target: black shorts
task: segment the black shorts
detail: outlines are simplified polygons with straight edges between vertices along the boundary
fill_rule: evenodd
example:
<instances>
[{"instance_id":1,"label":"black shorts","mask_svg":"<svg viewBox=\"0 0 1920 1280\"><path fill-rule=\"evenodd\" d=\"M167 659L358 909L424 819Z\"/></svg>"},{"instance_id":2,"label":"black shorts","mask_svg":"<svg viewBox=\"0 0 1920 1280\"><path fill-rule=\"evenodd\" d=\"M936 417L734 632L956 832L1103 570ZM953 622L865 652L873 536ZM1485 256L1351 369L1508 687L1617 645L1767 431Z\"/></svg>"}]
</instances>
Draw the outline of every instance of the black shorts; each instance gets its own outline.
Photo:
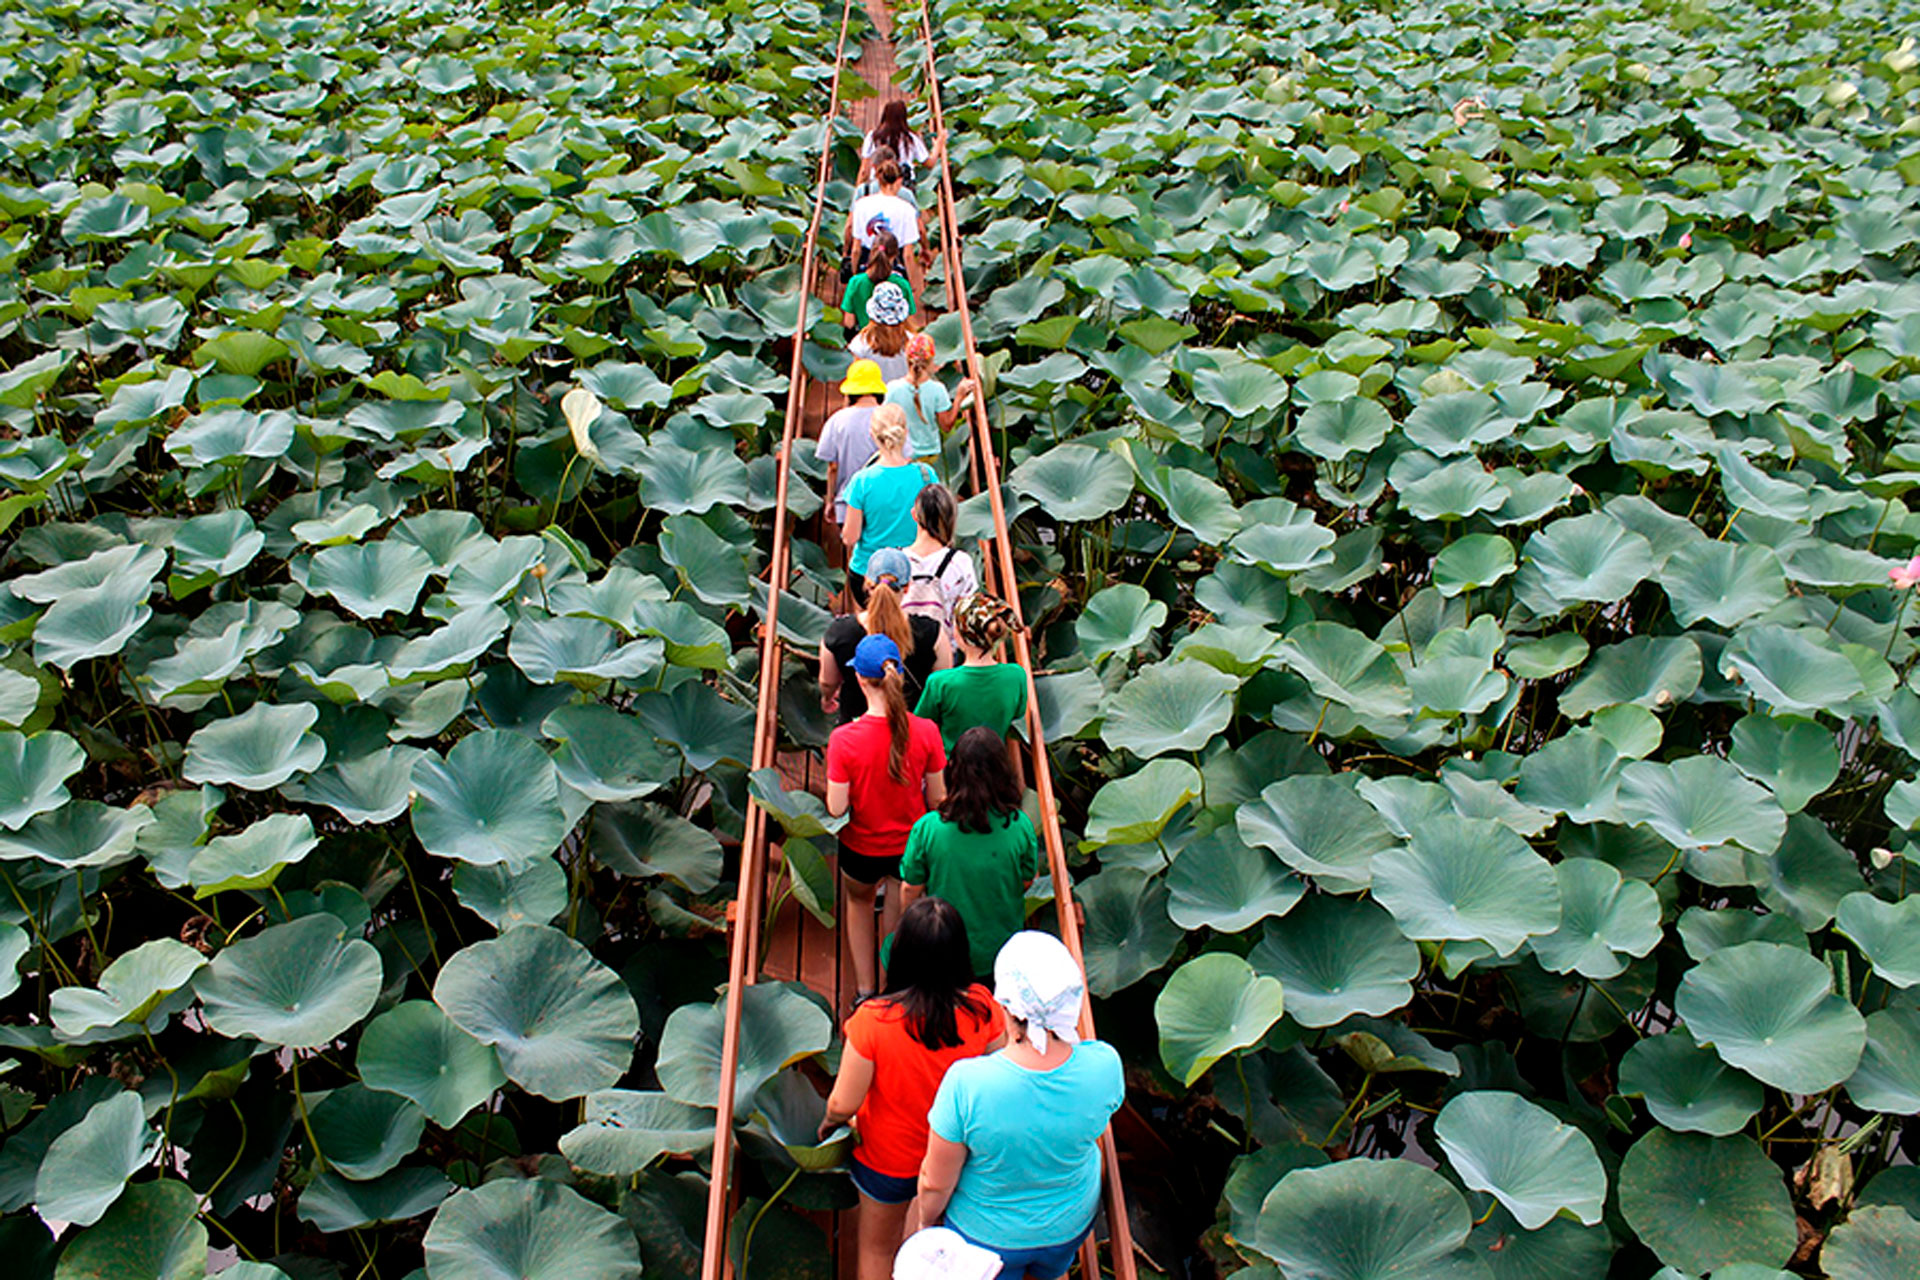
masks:
<instances>
[{"instance_id":1,"label":"black shorts","mask_svg":"<svg viewBox=\"0 0 1920 1280\"><path fill-rule=\"evenodd\" d=\"M888 857L868 856L843 847L839 853L839 867L842 874L860 883L872 885L887 877L898 878L902 855Z\"/></svg>"}]
</instances>

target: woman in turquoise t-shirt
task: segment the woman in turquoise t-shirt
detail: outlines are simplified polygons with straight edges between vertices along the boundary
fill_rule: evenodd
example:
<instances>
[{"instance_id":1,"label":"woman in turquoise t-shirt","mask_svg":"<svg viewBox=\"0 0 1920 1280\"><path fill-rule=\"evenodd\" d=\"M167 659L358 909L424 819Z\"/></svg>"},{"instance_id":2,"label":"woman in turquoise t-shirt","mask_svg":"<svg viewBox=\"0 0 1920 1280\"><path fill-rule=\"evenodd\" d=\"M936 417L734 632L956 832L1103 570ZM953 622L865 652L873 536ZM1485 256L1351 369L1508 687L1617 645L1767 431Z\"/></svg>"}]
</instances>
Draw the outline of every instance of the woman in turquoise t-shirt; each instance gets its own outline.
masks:
<instances>
[{"instance_id":1,"label":"woman in turquoise t-shirt","mask_svg":"<svg viewBox=\"0 0 1920 1280\"><path fill-rule=\"evenodd\" d=\"M1092 1225L1101 1186L1100 1136L1125 1097L1124 1074L1116 1050L1100 1041L1076 1042L1078 1017L1084 998L1084 976L1063 943L1050 935L1030 931L1014 934L995 960L995 998L1008 1014L1009 1045L998 1053L954 1063L943 1079L929 1114L929 1142L907 1231L942 1223L1002 1258L1002 1277L1053 1280L1063 1276Z\"/></svg>"},{"instance_id":2,"label":"woman in turquoise t-shirt","mask_svg":"<svg viewBox=\"0 0 1920 1280\"><path fill-rule=\"evenodd\" d=\"M913 541L912 505L921 488L936 481L929 467L912 462L905 453L907 428L905 412L895 405L883 404L874 411L870 430L878 451L877 457L853 477L842 494L847 510L842 532L844 543L849 550L849 573L862 578L873 552L884 547L903 548Z\"/></svg>"}]
</instances>

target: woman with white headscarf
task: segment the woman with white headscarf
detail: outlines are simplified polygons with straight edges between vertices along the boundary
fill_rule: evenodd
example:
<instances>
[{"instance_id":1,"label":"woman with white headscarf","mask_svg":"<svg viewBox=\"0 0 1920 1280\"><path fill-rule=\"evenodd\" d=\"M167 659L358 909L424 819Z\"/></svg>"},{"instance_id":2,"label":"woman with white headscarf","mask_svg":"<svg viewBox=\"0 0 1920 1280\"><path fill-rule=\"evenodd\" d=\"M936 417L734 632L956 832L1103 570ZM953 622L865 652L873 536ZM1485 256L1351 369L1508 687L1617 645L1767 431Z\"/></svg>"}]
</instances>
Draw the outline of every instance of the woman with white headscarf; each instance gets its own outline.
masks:
<instances>
[{"instance_id":1,"label":"woman with white headscarf","mask_svg":"<svg viewBox=\"0 0 1920 1280\"><path fill-rule=\"evenodd\" d=\"M1006 1010L1009 1043L1001 1052L955 1063L944 1077L929 1114L930 1136L908 1229L945 1223L969 1242L998 1253L1008 1279L1055 1280L1064 1275L1093 1222L1102 1180L1098 1140L1125 1096L1120 1058L1112 1047L1099 1041L1080 1041L1077 1028L1085 993L1084 975L1062 942L1044 933L1023 930L1007 941L995 960L995 999Z\"/></svg>"}]
</instances>

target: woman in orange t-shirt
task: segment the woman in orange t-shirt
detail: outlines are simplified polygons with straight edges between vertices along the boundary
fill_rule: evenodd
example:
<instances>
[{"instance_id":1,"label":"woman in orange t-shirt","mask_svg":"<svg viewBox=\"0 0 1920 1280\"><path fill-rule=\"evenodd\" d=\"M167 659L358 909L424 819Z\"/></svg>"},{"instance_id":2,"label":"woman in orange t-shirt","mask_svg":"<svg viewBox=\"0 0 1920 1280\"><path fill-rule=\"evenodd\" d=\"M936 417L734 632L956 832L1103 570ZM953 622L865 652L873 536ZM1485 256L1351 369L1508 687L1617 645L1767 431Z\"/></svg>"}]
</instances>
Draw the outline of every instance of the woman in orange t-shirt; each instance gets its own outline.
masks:
<instances>
[{"instance_id":1,"label":"woman in orange t-shirt","mask_svg":"<svg viewBox=\"0 0 1920 1280\"><path fill-rule=\"evenodd\" d=\"M904 1224L928 1142L928 1112L948 1067L956 1061L993 1051L1005 1042L1005 1015L986 988L973 982L965 924L956 908L940 898L923 898L906 910L893 937L886 993L859 1005L847 1022L840 1068L820 1129L822 1139L851 1117L860 1140L852 1158L852 1178L861 1195L857 1230L860 1280L887 1280L904 1233Z\"/></svg>"}]
</instances>

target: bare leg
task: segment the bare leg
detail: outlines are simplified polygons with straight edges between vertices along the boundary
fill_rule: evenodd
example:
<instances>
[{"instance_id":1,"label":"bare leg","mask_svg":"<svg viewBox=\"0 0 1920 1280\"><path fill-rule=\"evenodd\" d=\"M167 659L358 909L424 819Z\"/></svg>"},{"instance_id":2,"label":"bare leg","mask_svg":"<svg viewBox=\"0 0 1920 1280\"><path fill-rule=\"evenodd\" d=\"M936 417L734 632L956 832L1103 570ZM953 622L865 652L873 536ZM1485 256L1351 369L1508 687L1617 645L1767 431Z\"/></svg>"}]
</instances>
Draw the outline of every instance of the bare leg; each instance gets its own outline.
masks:
<instances>
[{"instance_id":1,"label":"bare leg","mask_svg":"<svg viewBox=\"0 0 1920 1280\"><path fill-rule=\"evenodd\" d=\"M857 1229L858 1243L858 1280L891 1280L894 1257L902 1242L907 1213L911 1201L896 1205L881 1204L864 1195L860 1197Z\"/></svg>"},{"instance_id":2,"label":"bare leg","mask_svg":"<svg viewBox=\"0 0 1920 1280\"><path fill-rule=\"evenodd\" d=\"M882 940L890 936L897 926L904 909L902 883L897 879L890 879L885 901L881 911L881 929L880 936Z\"/></svg>"},{"instance_id":3,"label":"bare leg","mask_svg":"<svg viewBox=\"0 0 1920 1280\"><path fill-rule=\"evenodd\" d=\"M844 925L854 960L857 992L871 992L877 990L877 966L874 915L877 884L865 884L850 877L842 876L845 905Z\"/></svg>"}]
</instances>

